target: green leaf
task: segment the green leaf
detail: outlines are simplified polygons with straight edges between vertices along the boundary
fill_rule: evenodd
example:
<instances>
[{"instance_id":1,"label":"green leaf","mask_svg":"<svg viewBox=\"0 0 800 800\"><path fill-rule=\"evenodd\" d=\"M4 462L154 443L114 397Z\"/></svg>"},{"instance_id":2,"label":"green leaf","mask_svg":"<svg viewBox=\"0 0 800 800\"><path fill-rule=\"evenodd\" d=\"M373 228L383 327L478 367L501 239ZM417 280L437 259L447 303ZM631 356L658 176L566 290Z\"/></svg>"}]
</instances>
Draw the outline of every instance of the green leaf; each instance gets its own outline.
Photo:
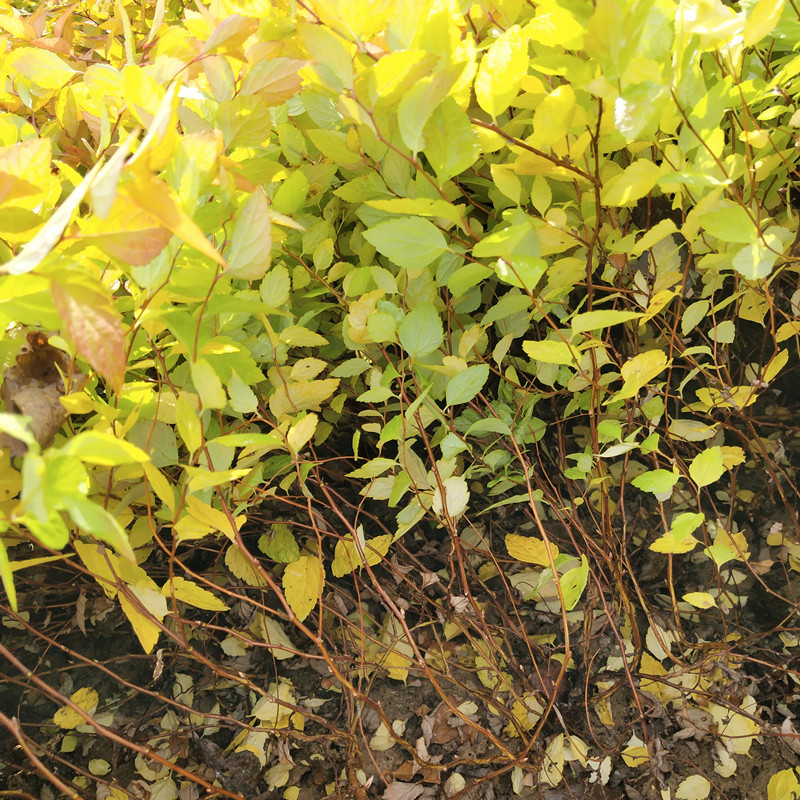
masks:
<instances>
[{"instance_id":1,"label":"green leaf","mask_svg":"<svg viewBox=\"0 0 800 800\"><path fill-rule=\"evenodd\" d=\"M675 473L669 470L661 469L654 469L641 474L632 479L631 483L640 490L652 493L657 496L671 496L673 487L677 482L679 476Z\"/></svg>"},{"instance_id":2,"label":"green leaf","mask_svg":"<svg viewBox=\"0 0 800 800\"><path fill-rule=\"evenodd\" d=\"M733 243L753 243L758 235L758 232L751 216L744 208L738 205L732 205L724 209L704 214L699 220L706 233L724 242Z\"/></svg>"},{"instance_id":3,"label":"green leaf","mask_svg":"<svg viewBox=\"0 0 800 800\"><path fill-rule=\"evenodd\" d=\"M702 487L711 484L720 478L725 471L723 455L723 449L719 446L714 446L703 451L695 457L690 465L689 470L690 476L698 487Z\"/></svg>"},{"instance_id":4,"label":"green leaf","mask_svg":"<svg viewBox=\"0 0 800 800\"><path fill-rule=\"evenodd\" d=\"M477 159L480 154L480 147L477 136L470 123L469 118L452 97L447 97L432 114L424 130L425 142L424 153L433 168L440 183L468 169Z\"/></svg>"},{"instance_id":5,"label":"green leaf","mask_svg":"<svg viewBox=\"0 0 800 800\"><path fill-rule=\"evenodd\" d=\"M130 562L135 564L136 560L127 535L113 516L98 504L86 498L73 496L74 497L64 497L64 504L73 520L81 529L112 546L120 555Z\"/></svg>"},{"instance_id":6,"label":"green leaf","mask_svg":"<svg viewBox=\"0 0 800 800\"><path fill-rule=\"evenodd\" d=\"M447 248L446 241L441 231L429 221L420 217L409 217L384 222L364 232L364 238L380 252L400 267L413 270L424 268L437 259Z\"/></svg>"},{"instance_id":7,"label":"green leaf","mask_svg":"<svg viewBox=\"0 0 800 800\"><path fill-rule=\"evenodd\" d=\"M407 314L398 326L398 334L401 344L412 359L420 358L433 352L440 347L444 339L444 333L442 323L437 310L431 303L423 303Z\"/></svg>"},{"instance_id":8,"label":"green leaf","mask_svg":"<svg viewBox=\"0 0 800 800\"><path fill-rule=\"evenodd\" d=\"M489 376L489 366L485 364L479 364L471 366L451 378L446 389L446 402L448 406L452 406L469 402L481 391Z\"/></svg>"},{"instance_id":9,"label":"green leaf","mask_svg":"<svg viewBox=\"0 0 800 800\"><path fill-rule=\"evenodd\" d=\"M258 549L268 557L280 563L290 563L296 561L300 555L299 546L288 525L282 524L274 524L270 534L265 534L260 537L258 543Z\"/></svg>"},{"instance_id":10,"label":"green leaf","mask_svg":"<svg viewBox=\"0 0 800 800\"><path fill-rule=\"evenodd\" d=\"M228 258L228 271L232 276L245 280L255 280L263 278L269 269L271 261L272 238L271 231L271 217L266 197L262 189L257 188L248 198L239 210L237 219L233 230L230 254Z\"/></svg>"},{"instance_id":11,"label":"green leaf","mask_svg":"<svg viewBox=\"0 0 800 800\"><path fill-rule=\"evenodd\" d=\"M582 554L580 565L569 570L560 577L559 581L563 598L563 602L565 611L572 611L575 607L584 591L588 580L589 570L588 559Z\"/></svg>"}]
</instances>

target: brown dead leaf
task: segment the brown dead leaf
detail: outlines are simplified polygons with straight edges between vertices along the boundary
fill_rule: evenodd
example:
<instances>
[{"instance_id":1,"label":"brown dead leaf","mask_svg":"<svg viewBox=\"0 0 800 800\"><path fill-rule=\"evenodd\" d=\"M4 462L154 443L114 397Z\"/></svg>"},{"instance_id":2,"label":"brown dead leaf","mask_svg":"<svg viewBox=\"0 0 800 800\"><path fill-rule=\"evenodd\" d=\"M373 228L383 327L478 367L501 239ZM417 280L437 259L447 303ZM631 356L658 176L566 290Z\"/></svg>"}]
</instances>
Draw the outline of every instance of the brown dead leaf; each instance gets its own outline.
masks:
<instances>
[{"instance_id":1,"label":"brown dead leaf","mask_svg":"<svg viewBox=\"0 0 800 800\"><path fill-rule=\"evenodd\" d=\"M400 781L396 781L389 785L383 794L383 800L416 800L424 791L422 785Z\"/></svg>"},{"instance_id":2,"label":"brown dead leaf","mask_svg":"<svg viewBox=\"0 0 800 800\"><path fill-rule=\"evenodd\" d=\"M7 412L31 417L31 430L40 446L44 448L52 444L56 434L65 421L67 414L59 399L67 393L63 376L70 376L70 392L76 390L86 377L81 373L69 370L71 360L68 354L50 345L46 335L41 331L28 331L26 342L15 359L17 363L3 372L3 395ZM0 433L0 447L8 448L13 456L23 456L27 451L27 445L13 437Z\"/></svg>"}]
</instances>

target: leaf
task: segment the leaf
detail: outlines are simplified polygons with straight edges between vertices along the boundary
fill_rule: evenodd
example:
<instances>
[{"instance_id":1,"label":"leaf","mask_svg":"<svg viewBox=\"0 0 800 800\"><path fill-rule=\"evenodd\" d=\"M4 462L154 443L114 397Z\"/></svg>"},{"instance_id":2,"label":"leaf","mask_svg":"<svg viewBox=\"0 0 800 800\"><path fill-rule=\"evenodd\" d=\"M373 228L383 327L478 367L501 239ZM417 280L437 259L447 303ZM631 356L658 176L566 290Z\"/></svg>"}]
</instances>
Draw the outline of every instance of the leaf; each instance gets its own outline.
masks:
<instances>
[{"instance_id":1,"label":"leaf","mask_svg":"<svg viewBox=\"0 0 800 800\"><path fill-rule=\"evenodd\" d=\"M628 767L634 768L646 763L649 761L649 754L646 745L634 734L628 742L626 747L621 753L623 760Z\"/></svg>"},{"instance_id":2,"label":"leaf","mask_svg":"<svg viewBox=\"0 0 800 800\"><path fill-rule=\"evenodd\" d=\"M798 778L799 773L797 768L793 769L789 768L778 772L771 776L767 786L767 800L795 800L800 794L800 781Z\"/></svg>"},{"instance_id":3,"label":"leaf","mask_svg":"<svg viewBox=\"0 0 800 800\"><path fill-rule=\"evenodd\" d=\"M78 353L86 359L102 378L108 381L114 391L119 392L122 388L127 365L125 335L119 311L102 284L91 287L83 283L70 280L53 280L51 290L54 304L69 334L76 346Z\"/></svg>"},{"instance_id":4,"label":"leaf","mask_svg":"<svg viewBox=\"0 0 800 800\"><path fill-rule=\"evenodd\" d=\"M320 559L315 556L303 556L286 566L282 579L282 583L287 602L299 620L303 621L317 604L324 584L324 573Z\"/></svg>"},{"instance_id":5,"label":"leaf","mask_svg":"<svg viewBox=\"0 0 800 800\"><path fill-rule=\"evenodd\" d=\"M678 481L679 475L669 470L661 469L655 469L642 473L631 480L631 483L640 490L650 492L656 495L658 499L667 499L671 496L673 487Z\"/></svg>"},{"instance_id":6,"label":"leaf","mask_svg":"<svg viewBox=\"0 0 800 800\"><path fill-rule=\"evenodd\" d=\"M95 714L99 701L99 695L95 689L88 687L82 687L74 692L70 697L70 701L91 717ZM82 724L86 723L85 717L69 706L64 705L55 712L53 720L61 729L71 730Z\"/></svg>"},{"instance_id":7,"label":"leaf","mask_svg":"<svg viewBox=\"0 0 800 800\"><path fill-rule=\"evenodd\" d=\"M534 113L534 132L529 141L534 147L545 148L562 145L576 114L576 97L573 88L568 84L562 84L549 93L537 107Z\"/></svg>"},{"instance_id":8,"label":"leaf","mask_svg":"<svg viewBox=\"0 0 800 800\"><path fill-rule=\"evenodd\" d=\"M648 195L652 190L661 174L661 167L646 159L638 159L621 173L606 181L603 186L600 197L602 205L615 207L626 206L633 206L640 199Z\"/></svg>"},{"instance_id":9,"label":"leaf","mask_svg":"<svg viewBox=\"0 0 800 800\"><path fill-rule=\"evenodd\" d=\"M637 396L640 390L649 384L649 382L669 366L666 353L661 350L651 350L639 354L628 360L621 368L621 373L624 380L623 388L612 398L617 401Z\"/></svg>"},{"instance_id":10,"label":"leaf","mask_svg":"<svg viewBox=\"0 0 800 800\"><path fill-rule=\"evenodd\" d=\"M786 0L759 0L747 17L745 24L743 39L743 47L749 47L755 45L770 33L780 21Z\"/></svg>"},{"instance_id":11,"label":"leaf","mask_svg":"<svg viewBox=\"0 0 800 800\"><path fill-rule=\"evenodd\" d=\"M295 95L300 89L302 82L298 72L308 61L283 57L261 59L246 72L239 91L244 95L255 94L269 106L278 106Z\"/></svg>"},{"instance_id":12,"label":"leaf","mask_svg":"<svg viewBox=\"0 0 800 800\"><path fill-rule=\"evenodd\" d=\"M221 22L215 29L204 45L202 52L206 54L216 51L235 51L239 50L247 38L253 34L258 29L258 20L237 14L233 14Z\"/></svg>"},{"instance_id":13,"label":"leaf","mask_svg":"<svg viewBox=\"0 0 800 800\"><path fill-rule=\"evenodd\" d=\"M638 319L643 316L641 313L625 311L609 310L599 310L577 314L572 318L571 323L573 334L599 329L602 329L633 320Z\"/></svg>"},{"instance_id":14,"label":"leaf","mask_svg":"<svg viewBox=\"0 0 800 800\"><path fill-rule=\"evenodd\" d=\"M131 179L121 183L120 189L134 204L147 213L157 218L160 224L186 243L224 268L226 267L225 261L205 236L200 228L183 212L178 200L167 184L150 174L138 170Z\"/></svg>"},{"instance_id":15,"label":"leaf","mask_svg":"<svg viewBox=\"0 0 800 800\"><path fill-rule=\"evenodd\" d=\"M104 163L98 161L86 174L81 182L61 204L31 240L24 245L19 254L4 264L0 265L0 274L20 275L31 271L37 267L53 249L60 239L73 214L79 207L95 180L103 178Z\"/></svg>"},{"instance_id":16,"label":"leaf","mask_svg":"<svg viewBox=\"0 0 800 800\"><path fill-rule=\"evenodd\" d=\"M724 242L749 244L754 242L757 237L758 233L751 216L742 206L732 204L724 209L704 214L700 219L700 223L706 232Z\"/></svg>"},{"instance_id":17,"label":"leaf","mask_svg":"<svg viewBox=\"0 0 800 800\"><path fill-rule=\"evenodd\" d=\"M475 81L475 96L478 103L485 112L495 119L504 112L519 92L522 80L528 70L528 36L516 25L511 25L491 46L482 58Z\"/></svg>"},{"instance_id":18,"label":"leaf","mask_svg":"<svg viewBox=\"0 0 800 800\"><path fill-rule=\"evenodd\" d=\"M444 338L444 333L441 319L435 307L430 303L422 303L406 315L398 326L398 334L401 344L412 359L420 358L433 352L441 346Z\"/></svg>"},{"instance_id":19,"label":"leaf","mask_svg":"<svg viewBox=\"0 0 800 800\"><path fill-rule=\"evenodd\" d=\"M228 272L235 277L248 281L261 279L268 272L271 261L272 238L271 229L271 217L264 189L258 188L248 198L238 211L237 218L233 231L230 254L228 258Z\"/></svg>"},{"instance_id":20,"label":"leaf","mask_svg":"<svg viewBox=\"0 0 800 800\"><path fill-rule=\"evenodd\" d=\"M456 520L463 515L468 506L470 494L466 480L460 476L452 476L442 481L441 489L437 483L435 487L431 509L437 515L444 516L445 510L451 520Z\"/></svg>"},{"instance_id":21,"label":"leaf","mask_svg":"<svg viewBox=\"0 0 800 800\"><path fill-rule=\"evenodd\" d=\"M181 392L177 399L175 407L175 414L178 431L190 455L194 454L200 447L202 443L202 425L196 407L189 402L185 393Z\"/></svg>"},{"instance_id":22,"label":"leaf","mask_svg":"<svg viewBox=\"0 0 800 800\"><path fill-rule=\"evenodd\" d=\"M575 608L587 584L589 572L589 566L586 556L582 555L580 565L569 570L560 577L559 581L563 598L564 610L571 611Z\"/></svg>"},{"instance_id":23,"label":"leaf","mask_svg":"<svg viewBox=\"0 0 800 800\"><path fill-rule=\"evenodd\" d=\"M193 384L200 398L203 409L223 409L227 402L227 397L218 374L209 361L203 357L191 363L190 370Z\"/></svg>"},{"instance_id":24,"label":"leaf","mask_svg":"<svg viewBox=\"0 0 800 800\"><path fill-rule=\"evenodd\" d=\"M577 352L575 348L570 347L565 341L543 340L541 341L526 341L522 342L522 346L523 350L532 360L544 363L569 365L574 366L576 363Z\"/></svg>"},{"instance_id":25,"label":"leaf","mask_svg":"<svg viewBox=\"0 0 800 800\"><path fill-rule=\"evenodd\" d=\"M690 476L698 487L702 487L713 483L720 478L725 471L725 467L722 448L719 446L714 446L703 451L695 457L690 465L689 470Z\"/></svg>"},{"instance_id":26,"label":"leaf","mask_svg":"<svg viewBox=\"0 0 800 800\"><path fill-rule=\"evenodd\" d=\"M130 544L127 533L122 529L115 517L104 508L96 503L83 497L74 496L70 497L62 496L62 501L76 525L84 531L109 544L124 558L131 563L136 563L135 556Z\"/></svg>"},{"instance_id":27,"label":"leaf","mask_svg":"<svg viewBox=\"0 0 800 800\"><path fill-rule=\"evenodd\" d=\"M264 534L259 538L258 547L260 551L273 560L283 563L289 563L298 559L300 554L298 545L288 526L281 524L274 524L272 528L271 534Z\"/></svg>"},{"instance_id":28,"label":"leaf","mask_svg":"<svg viewBox=\"0 0 800 800\"><path fill-rule=\"evenodd\" d=\"M689 552L700 543L692 534L705 520L703 514L687 512L679 515L673 519L670 530L651 544L648 548L655 552L679 554Z\"/></svg>"},{"instance_id":29,"label":"leaf","mask_svg":"<svg viewBox=\"0 0 800 800\"><path fill-rule=\"evenodd\" d=\"M717 604L715 598L711 595L705 592L690 592L682 596L683 600L700 609L708 609L713 607Z\"/></svg>"},{"instance_id":30,"label":"leaf","mask_svg":"<svg viewBox=\"0 0 800 800\"><path fill-rule=\"evenodd\" d=\"M168 598L173 596L178 600L186 603L196 608L212 611L228 611L228 605L218 598L211 592L192 581L177 576L165 583L161 590L163 595Z\"/></svg>"},{"instance_id":31,"label":"leaf","mask_svg":"<svg viewBox=\"0 0 800 800\"><path fill-rule=\"evenodd\" d=\"M270 410L280 422L290 414L294 415L301 411L308 410L319 411L322 403L328 399L335 392L339 385L339 379L325 379L279 386L269 401Z\"/></svg>"},{"instance_id":32,"label":"leaf","mask_svg":"<svg viewBox=\"0 0 800 800\"><path fill-rule=\"evenodd\" d=\"M110 467L128 464L142 464L150 461L150 457L142 450L129 442L118 438L110 434L92 430L88 430L80 433L71 438L61 449L62 453L74 456L84 462Z\"/></svg>"},{"instance_id":33,"label":"leaf","mask_svg":"<svg viewBox=\"0 0 800 800\"><path fill-rule=\"evenodd\" d=\"M338 540L335 548L333 561L331 565L331 571L335 577L340 577L363 567L365 563L370 566L380 563L387 554L393 538L391 534L385 534L371 539L361 541L361 547L364 553L363 559L356 543L351 534Z\"/></svg>"},{"instance_id":34,"label":"leaf","mask_svg":"<svg viewBox=\"0 0 800 800\"><path fill-rule=\"evenodd\" d=\"M510 556L520 561L548 567L558 558L559 552L555 544L551 543L547 544L544 540L533 537L522 536L514 534L506 534L505 539L506 547ZM548 550L552 557L552 561L548 554Z\"/></svg>"},{"instance_id":35,"label":"leaf","mask_svg":"<svg viewBox=\"0 0 800 800\"><path fill-rule=\"evenodd\" d=\"M449 407L470 402L481 390L489 377L489 366L485 364L477 364L469 367L451 378L447 385L446 392L446 402Z\"/></svg>"},{"instance_id":36,"label":"leaf","mask_svg":"<svg viewBox=\"0 0 800 800\"><path fill-rule=\"evenodd\" d=\"M446 242L442 233L429 221L420 217L409 217L384 222L364 232L363 237L380 252L400 267L413 270L424 268L437 259L446 249Z\"/></svg>"},{"instance_id":37,"label":"leaf","mask_svg":"<svg viewBox=\"0 0 800 800\"><path fill-rule=\"evenodd\" d=\"M137 586L127 585L127 589L144 608L144 612L139 610L123 591L119 595L120 606L128 619L145 653L151 653L157 642L161 632L160 626L155 621L161 622L168 611L165 598L156 589L149 586Z\"/></svg>"},{"instance_id":38,"label":"leaf","mask_svg":"<svg viewBox=\"0 0 800 800\"><path fill-rule=\"evenodd\" d=\"M463 64L454 64L439 70L429 77L423 78L404 95L398 106L398 129L403 142L414 155L424 148L425 142L422 132L435 108L442 103L463 71Z\"/></svg>"},{"instance_id":39,"label":"leaf","mask_svg":"<svg viewBox=\"0 0 800 800\"><path fill-rule=\"evenodd\" d=\"M447 97L432 113L424 129L425 144L424 153L433 168L440 183L467 170L476 161L480 154L480 144L468 117L452 97Z\"/></svg>"}]
</instances>

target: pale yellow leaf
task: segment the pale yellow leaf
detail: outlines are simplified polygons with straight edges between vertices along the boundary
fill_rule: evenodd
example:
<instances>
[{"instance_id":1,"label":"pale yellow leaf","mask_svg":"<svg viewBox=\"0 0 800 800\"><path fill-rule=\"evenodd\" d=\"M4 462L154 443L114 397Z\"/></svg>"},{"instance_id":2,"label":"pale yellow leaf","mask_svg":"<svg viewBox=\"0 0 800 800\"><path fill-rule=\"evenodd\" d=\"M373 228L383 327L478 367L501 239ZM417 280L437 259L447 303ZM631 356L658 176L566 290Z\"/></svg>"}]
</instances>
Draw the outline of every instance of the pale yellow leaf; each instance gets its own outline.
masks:
<instances>
[{"instance_id":1,"label":"pale yellow leaf","mask_svg":"<svg viewBox=\"0 0 800 800\"><path fill-rule=\"evenodd\" d=\"M287 602L299 620L303 621L317 604L324 584L324 572L320 559L314 556L302 556L285 567L282 583Z\"/></svg>"}]
</instances>

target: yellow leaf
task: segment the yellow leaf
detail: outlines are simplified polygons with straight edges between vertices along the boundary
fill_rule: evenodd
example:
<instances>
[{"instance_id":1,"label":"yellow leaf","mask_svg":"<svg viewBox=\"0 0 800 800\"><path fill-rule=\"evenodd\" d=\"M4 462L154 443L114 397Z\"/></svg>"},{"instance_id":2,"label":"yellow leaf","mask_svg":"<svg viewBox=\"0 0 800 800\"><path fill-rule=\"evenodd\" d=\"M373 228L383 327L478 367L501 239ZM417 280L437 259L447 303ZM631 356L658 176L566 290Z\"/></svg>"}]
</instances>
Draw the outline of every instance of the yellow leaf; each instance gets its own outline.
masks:
<instances>
[{"instance_id":1,"label":"yellow leaf","mask_svg":"<svg viewBox=\"0 0 800 800\"><path fill-rule=\"evenodd\" d=\"M788 350L785 349L778 352L776 356L770 360L765 370L761 379L763 382L768 384L772 382L779 372L781 371L788 361Z\"/></svg>"},{"instance_id":2,"label":"yellow leaf","mask_svg":"<svg viewBox=\"0 0 800 800\"><path fill-rule=\"evenodd\" d=\"M551 566L551 561L548 555L548 545L541 539L513 534L507 534L505 538L506 547L511 557L524 562L538 564L544 566ZM549 548L553 561L558 557L558 549L555 544L550 543Z\"/></svg>"},{"instance_id":3,"label":"yellow leaf","mask_svg":"<svg viewBox=\"0 0 800 800\"><path fill-rule=\"evenodd\" d=\"M736 754L748 754L754 739L760 732L761 726L759 722L749 717L757 714L757 705L755 700L751 695L746 695L740 707L741 713L713 702L709 702L708 709L717 728L717 734L724 742L727 748Z\"/></svg>"},{"instance_id":4,"label":"yellow leaf","mask_svg":"<svg viewBox=\"0 0 800 800\"><path fill-rule=\"evenodd\" d=\"M265 696L260 697L253 707L251 714L255 717L266 727L277 729L287 728L291 717L294 712L291 706L297 705L297 698L293 686L290 681L280 678L277 684L271 683Z\"/></svg>"},{"instance_id":5,"label":"yellow leaf","mask_svg":"<svg viewBox=\"0 0 800 800\"><path fill-rule=\"evenodd\" d=\"M208 504L203 502L193 494L187 497L186 505L188 514L200 522L208 526L213 530L221 532L232 541L235 539L234 530L228 517L223 511L213 508ZM246 522L246 515L238 515L233 520L238 529Z\"/></svg>"},{"instance_id":6,"label":"yellow leaf","mask_svg":"<svg viewBox=\"0 0 800 800\"><path fill-rule=\"evenodd\" d=\"M305 410L320 410L320 405L335 392L339 385L339 379L332 378L301 383L279 386L269 401L270 409L280 423L288 414L292 414Z\"/></svg>"},{"instance_id":7,"label":"yellow leaf","mask_svg":"<svg viewBox=\"0 0 800 800\"><path fill-rule=\"evenodd\" d=\"M625 382L622 389L612 398L615 400L626 399L634 396L654 378L667 368L668 364L666 353L661 350L651 350L640 354L630 359L622 366L621 373Z\"/></svg>"},{"instance_id":8,"label":"yellow leaf","mask_svg":"<svg viewBox=\"0 0 800 800\"><path fill-rule=\"evenodd\" d=\"M202 442L202 427L196 406L188 400L185 393L181 392L176 400L175 413L178 431L190 455L200 448ZM192 394L193 399L197 396Z\"/></svg>"},{"instance_id":9,"label":"yellow leaf","mask_svg":"<svg viewBox=\"0 0 800 800\"><path fill-rule=\"evenodd\" d=\"M227 548L225 555L225 565L235 577L242 581L245 586L261 586L265 585L265 581L238 547L232 546Z\"/></svg>"},{"instance_id":10,"label":"yellow leaf","mask_svg":"<svg viewBox=\"0 0 800 800\"><path fill-rule=\"evenodd\" d=\"M258 636L269 645L269 655L277 660L283 660L291 658L298 654L296 649L278 621L270 616L262 613L256 617L251 629L254 634Z\"/></svg>"},{"instance_id":11,"label":"yellow leaf","mask_svg":"<svg viewBox=\"0 0 800 800\"><path fill-rule=\"evenodd\" d=\"M729 470L736 466L745 462L746 458L745 454L742 448L737 446L721 446L724 467Z\"/></svg>"},{"instance_id":12,"label":"yellow leaf","mask_svg":"<svg viewBox=\"0 0 800 800\"><path fill-rule=\"evenodd\" d=\"M123 592L119 593L120 606L127 617L145 653L151 653L158 640L161 630L155 620L162 621L167 612L166 600L155 587L143 583L139 585L128 585L127 588L135 597L144 609L143 613Z\"/></svg>"},{"instance_id":13,"label":"yellow leaf","mask_svg":"<svg viewBox=\"0 0 800 800\"><path fill-rule=\"evenodd\" d=\"M316 414L310 413L292 427L287 434L287 442L292 450L297 453L308 443L314 434L318 423L318 418Z\"/></svg>"},{"instance_id":14,"label":"yellow leaf","mask_svg":"<svg viewBox=\"0 0 800 800\"><path fill-rule=\"evenodd\" d=\"M705 592L690 592L682 595L683 600L700 609L709 609L716 605L716 601L713 596Z\"/></svg>"},{"instance_id":15,"label":"yellow leaf","mask_svg":"<svg viewBox=\"0 0 800 800\"><path fill-rule=\"evenodd\" d=\"M363 567L364 563L356 543L351 534L338 541L335 548L334 559L331 565L331 571L335 577L340 577ZM378 563L385 557L393 538L391 534L385 534L363 542L362 547L367 565L372 566Z\"/></svg>"},{"instance_id":16,"label":"yellow leaf","mask_svg":"<svg viewBox=\"0 0 800 800\"><path fill-rule=\"evenodd\" d=\"M517 95L523 78L528 71L528 37L516 24L506 30L488 49L480 64L474 86L476 99L481 108L492 117L502 114Z\"/></svg>"},{"instance_id":17,"label":"yellow leaf","mask_svg":"<svg viewBox=\"0 0 800 800\"><path fill-rule=\"evenodd\" d=\"M608 180L604 185L601 194L601 203L606 206L632 206L640 199L650 193L661 174L661 167L646 159L638 159L621 173Z\"/></svg>"},{"instance_id":18,"label":"yellow leaf","mask_svg":"<svg viewBox=\"0 0 800 800\"><path fill-rule=\"evenodd\" d=\"M228 606L211 592L201 587L192 581L176 576L162 586L162 594L166 597L174 596L176 599L198 608L213 611L228 611Z\"/></svg>"},{"instance_id":19,"label":"yellow leaf","mask_svg":"<svg viewBox=\"0 0 800 800\"><path fill-rule=\"evenodd\" d=\"M565 760L564 751L564 734L558 734L548 745L545 753L542 768L539 774L539 780L542 785L549 786L557 786L564 777L563 773Z\"/></svg>"},{"instance_id":20,"label":"yellow leaf","mask_svg":"<svg viewBox=\"0 0 800 800\"><path fill-rule=\"evenodd\" d=\"M698 774L695 774L688 777L681 782L677 788L675 796L677 800L705 800L710 793L711 785L708 779Z\"/></svg>"},{"instance_id":21,"label":"yellow leaf","mask_svg":"<svg viewBox=\"0 0 800 800\"><path fill-rule=\"evenodd\" d=\"M576 100L574 91L568 83L558 87L545 97L537 107L534 113L534 131L529 140L534 147L545 148L560 144L565 138L571 127L576 110Z\"/></svg>"},{"instance_id":22,"label":"yellow leaf","mask_svg":"<svg viewBox=\"0 0 800 800\"><path fill-rule=\"evenodd\" d=\"M693 535L684 536L679 538L673 531L669 531L654 541L649 547L653 552L679 554L689 552L700 543Z\"/></svg>"},{"instance_id":23,"label":"yellow leaf","mask_svg":"<svg viewBox=\"0 0 800 800\"><path fill-rule=\"evenodd\" d=\"M794 800L800 796L800 782L797 769L786 769L772 775L767 786L767 800Z\"/></svg>"},{"instance_id":24,"label":"yellow leaf","mask_svg":"<svg viewBox=\"0 0 800 800\"><path fill-rule=\"evenodd\" d=\"M240 468L227 470L213 471L200 467L196 467L184 466L184 470L189 477L188 484L189 491L194 493L201 492L208 488L215 487L232 482L249 474L252 470L249 468Z\"/></svg>"},{"instance_id":25,"label":"yellow leaf","mask_svg":"<svg viewBox=\"0 0 800 800\"><path fill-rule=\"evenodd\" d=\"M324 572L320 559L314 556L303 556L286 566L283 576L282 583L287 602L300 621L304 620L317 604L324 584Z\"/></svg>"},{"instance_id":26,"label":"yellow leaf","mask_svg":"<svg viewBox=\"0 0 800 800\"><path fill-rule=\"evenodd\" d=\"M571 348L566 342L550 340L543 340L541 341L523 341L522 346L523 350L532 360L552 364L574 365L576 363L577 351L575 348Z\"/></svg>"},{"instance_id":27,"label":"yellow leaf","mask_svg":"<svg viewBox=\"0 0 800 800\"><path fill-rule=\"evenodd\" d=\"M158 498L173 514L175 510L175 492L167 479L161 471L150 463L144 463L143 468L145 473L145 477Z\"/></svg>"},{"instance_id":28,"label":"yellow leaf","mask_svg":"<svg viewBox=\"0 0 800 800\"><path fill-rule=\"evenodd\" d=\"M93 715L97 707L99 701L99 697L97 691L88 687L82 687L73 693L70 697L71 702L77 706L89 716ZM69 706L63 706L54 714L54 722L63 729L70 730L86 722L83 716Z\"/></svg>"},{"instance_id":29,"label":"yellow leaf","mask_svg":"<svg viewBox=\"0 0 800 800\"><path fill-rule=\"evenodd\" d=\"M757 44L775 28L782 15L785 0L759 0L747 18L744 30L743 45L747 47Z\"/></svg>"},{"instance_id":30,"label":"yellow leaf","mask_svg":"<svg viewBox=\"0 0 800 800\"><path fill-rule=\"evenodd\" d=\"M293 346L308 347L318 347L327 344L329 341L322 336L306 328L298 326L290 326L280 331L279 340Z\"/></svg>"},{"instance_id":31,"label":"yellow leaf","mask_svg":"<svg viewBox=\"0 0 800 800\"><path fill-rule=\"evenodd\" d=\"M120 184L120 190L137 206L158 220L160 224L191 246L224 268L226 263L193 220L185 214L174 194L166 183L158 179L149 172L137 170L131 179ZM125 171L130 173L134 171L128 167Z\"/></svg>"},{"instance_id":32,"label":"yellow leaf","mask_svg":"<svg viewBox=\"0 0 800 800\"><path fill-rule=\"evenodd\" d=\"M649 754L646 745L634 734L629 741L627 746L622 752L622 758L626 765L630 767L636 767L646 763L649 759Z\"/></svg>"}]
</instances>

